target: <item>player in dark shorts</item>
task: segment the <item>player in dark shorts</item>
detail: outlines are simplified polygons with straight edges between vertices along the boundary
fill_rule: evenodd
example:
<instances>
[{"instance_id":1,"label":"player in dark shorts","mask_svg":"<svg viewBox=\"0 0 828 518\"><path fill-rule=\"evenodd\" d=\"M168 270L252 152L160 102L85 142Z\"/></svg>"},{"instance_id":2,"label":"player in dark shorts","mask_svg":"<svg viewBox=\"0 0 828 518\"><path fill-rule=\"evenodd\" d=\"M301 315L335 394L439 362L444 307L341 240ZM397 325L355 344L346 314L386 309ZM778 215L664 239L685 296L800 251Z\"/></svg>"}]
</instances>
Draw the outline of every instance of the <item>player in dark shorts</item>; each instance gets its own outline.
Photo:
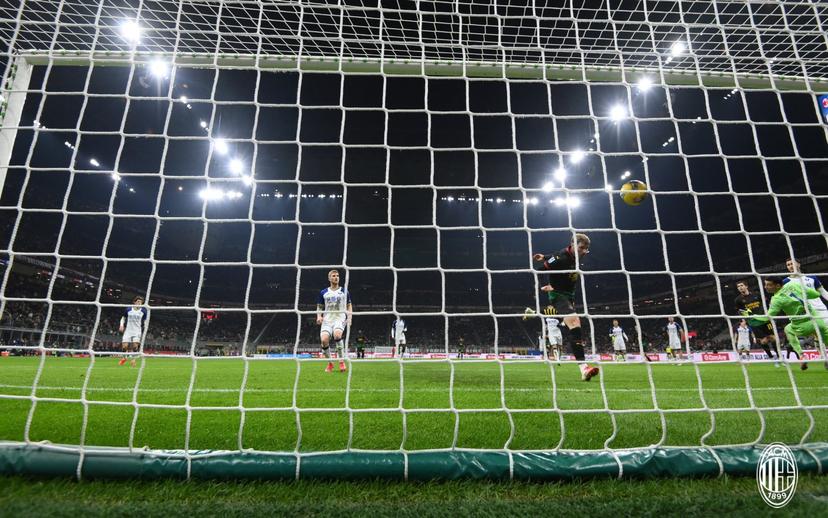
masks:
<instances>
[{"instance_id":1,"label":"player in dark shorts","mask_svg":"<svg viewBox=\"0 0 828 518\"><path fill-rule=\"evenodd\" d=\"M764 315L764 311L760 294L756 293L751 293L745 281L739 281L736 285L738 294L734 301L735 308L739 315L745 317L757 341L769 358L778 361L780 356L776 346L776 336L770 322L765 322L751 317L755 315ZM770 346L771 343L775 345L772 349Z\"/></svg>"},{"instance_id":2,"label":"player in dark shorts","mask_svg":"<svg viewBox=\"0 0 828 518\"><path fill-rule=\"evenodd\" d=\"M358 332L355 342L356 346L357 359L365 359L365 353L366 339L362 330Z\"/></svg>"},{"instance_id":3,"label":"player in dark shorts","mask_svg":"<svg viewBox=\"0 0 828 518\"><path fill-rule=\"evenodd\" d=\"M547 305L542 312L547 315L560 315L569 331L572 352L579 364L583 380L588 381L598 373L598 368L588 365L585 360L584 345L580 319L575 312L575 290L578 284L579 276L577 269L575 253L581 263L589 251L590 239L584 234L577 233L569 246L551 255L533 254L533 260L542 263L544 270L548 271L547 282L541 289L546 295Z\"/></svg>"}]
</instances>

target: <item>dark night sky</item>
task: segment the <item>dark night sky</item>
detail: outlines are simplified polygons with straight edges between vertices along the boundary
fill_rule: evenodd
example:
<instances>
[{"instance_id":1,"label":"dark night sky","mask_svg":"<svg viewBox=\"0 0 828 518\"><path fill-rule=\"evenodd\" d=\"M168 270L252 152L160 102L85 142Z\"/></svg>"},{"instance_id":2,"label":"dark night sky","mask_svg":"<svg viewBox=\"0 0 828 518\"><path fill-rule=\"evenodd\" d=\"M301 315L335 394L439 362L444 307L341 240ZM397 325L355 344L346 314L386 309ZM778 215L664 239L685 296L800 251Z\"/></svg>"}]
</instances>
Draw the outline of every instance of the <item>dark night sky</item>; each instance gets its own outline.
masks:
<instances>
[{"instance_id":1,"label":"dark night sky","mask_svg":"<svg viewBox=\"0 0 828 518\"><path fill-rule=\"evenodd\" d=\"M482 267L492 269L492 289L525 294L531 303L532 273L496 273L505 269L528 269L530 252L549 252L565 245L570 229L592 229L593 249L584 266L590 303L624 299L629 289L622 273L588 274L603 269L627 271L749 272L748 249L753 251L757 269L779 262L788 255L783 232L818 232L817 210L825 211L825 198L817 209L808 193L828 195L828 146L821 126L790 126L782 123L819 123L812 94L655 87L643 94L634 86L526 81L473 80L302 73L225 70L177 69L173 86L141 69L106 67L93 68L86 88L87 68L36 68L30 89L45 87L46 95L29 93L21 125L31 128L42 103L37 140L28 162L33 129L20 130L0 203L0 248L16 251L106 256L111 260L107 280L147 289L150 264L118 262L118 258L149 258L157 230L154 259L196 261L204 234L204 261L240 263L206 267L202 300L241 304L248 278L248 248L254 271L251 301L293 303L297 232L302 289L312 293L324 284L326 266L372 267L349 272L352 290L365 285L387 294L372 296L377 304L390 304L391 267L464 269L446 276L446 289L463 292L487 282ZM197 264L159 265L152 289L156 296L192 297L200 275ZM657 195L638 207L629 207L603 188L607 181L617 189L626 170L632 179L646 180ZM398 290L441 291L439 273L400 272ZM826 253L824 237L792 237L796 255ZM560 167L567 169L566 188L592 191L570 194L582 202L577 208L553 203L566 194L552 174ZM198 196L209 178L213 187L236 191L240 197L206 202ZM636 298L663 289L664 283L633 274ZM628 102L634 116L648 120L612 122L608 117L612 105ZM66 209L70 213L59 244L60 213L16 211L18 200L29 209ZM228 153L211 155L209 137L228 139ZM101 260L78 261L76 268L99 275ZM713 265L708 264L703 239L698 228L708 231ZM739 208L745 231L771 235L728 235L715 232L740 230ZM103 248L111 206L116 216L107 248ZM782 228L770 193L801 195L778 198ZM571 155L576 149L589 152L584 160L572 164ZM15 242L8 241L16 218L22 217ZM239 175L228 166L234 157L243 163ZM252 187L241 180L249 173L256 179ZM537 205L524 203L524 196L537 199ZM554 191L542 190L552 180Z\"/></svg>"}]
</instances>

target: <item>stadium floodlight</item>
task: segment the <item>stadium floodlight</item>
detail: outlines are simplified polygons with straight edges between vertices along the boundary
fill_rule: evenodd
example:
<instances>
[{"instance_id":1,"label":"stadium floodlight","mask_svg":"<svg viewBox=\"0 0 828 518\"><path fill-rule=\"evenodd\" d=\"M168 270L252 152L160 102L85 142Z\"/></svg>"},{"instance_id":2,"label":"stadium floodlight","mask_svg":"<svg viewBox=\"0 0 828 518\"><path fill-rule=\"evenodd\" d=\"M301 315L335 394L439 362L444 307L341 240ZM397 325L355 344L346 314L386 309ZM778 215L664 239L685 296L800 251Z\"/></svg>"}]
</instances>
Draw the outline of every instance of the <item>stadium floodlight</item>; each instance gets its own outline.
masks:
<instances>
[{"instance_id":1,"label":"stadium floodlight","mask_svg":"<svg viewBox=\"0 0 828 518\"><path fill-rule=\"evenodd\" d=\"M453 196L449 196L445 198L446 200L450 202L454 201L454 197Z\"/></svg>"},{"instance_id":2,"label":"stadium floodlight","mask_svg":"<svg viewBox=\"0 0 828 518\"><path fill-rule=\"evenodd\" d=\"M619 122L627 117L627 110L624 106L619 104L612 107L610 111L610 119L614 122Z\"/></svg>"},{"instance_id":3,"label":"stadium floodlight","mask_svg":"<svg viewBox=\"0 0 828 518\"><path fill-rule=\"evenodd\" d=\"M605 190L608 191L612 191L613 189L613 185L608 183L606 184L605 185Z\"/></svg>"},{"instance_id":4,"label":"stadium floodlight","mask_svg":"<svg viewBox=\"0 0 828 518\"><path fill-rule=\"evenodd\" d=\"M527 203L531 205L537 205L538 203L538 198L536 197L531 197L526 200Z\"/></svg>"},{"instance_id":5,"label":"stadium floodlight","mask_svg":"<svg viewBox=\"0 0 828 518\"><path fill-rule=\"evenodd\" d=\"M557 181L562 182L566 179L567 175L567 171L563 168L559 168L554 172L553 176ZM574 162L574 157L573 160Z\"/></svg>"},{"instance_id":6,"label":"stadium floodlight","mask_svg":"<svg viewBox=\"0 0 828 518\"><path fill-rule=\"evenodd\" d=\"M654 84L652 79L648 76L644 76L639 79L637 84L638 90L642 92L646 92L650 90Z\"/></svg>"},{"instance_id":7,"label":"stadium floodlight","mask_svg":"<svg viewBox=\"0 0 828 518\"><path fill-rule=\"evenodd\" d=\"M185 104L188 103L188 97L184 95L181 95L179 98L180 102L185 103Z\"/></svg>"},{"instance_id":8,"label":"stadium floodlight","mask_svg":"<svg viewBox=\"0 0 828 518\"><path fill-rule=\"evenodd\" d=\"M183 186L178 186L178 191L183 191Z\"/></svg>"},{"instance_id":9,"label":"stadium floodlight","mask_svg":"<svg viewBox=\"0 0 828 518\"><path fill-rule=\"evenodd\" d=\"M121 177L118 172L115 172L111 173L111 178L117 182L118 181L120 181Z\"/></svg>"},{"instance_id":10,"label":"stadium floodlight","mask_svg":"<svg viewBox=\"0 0 828 518\"><path fill-rule=\"evenodd\" d=\"M586 156L585 152L579 149L577 150L576 150L570 155L570 159L571 163L578 163L582 161L585 157Z\"/></svg>"},{"instance_id":11,"label":"stadium floodlight","mask_svg":"<svg viewBox=\"0 0 828 518\"><path fill-rule=\"evenodd\" d=\"M230 161L229 165L230 171L234 174L239 174L243 171L244 167L244 163L239 159L235 158Z\"/></svg>"},{"instance_id":12,"label":"stadium floodlight","mask_svg":"<svg viewBox=\"0 0 828 518\"><path fill-rule=\"evenodd\" d=\"M580 206L582 201L578 198L574 197L571 197L567 198L566 203L570 208L575 208Z\"/></svg>"},{"instance_id":13,"label":"stadium floodlight","mask_svg":"<svg viewBox=\"0 0 828 518\"><path fill-rule=\"evenodd\" d=\"M238 199L242 197L242 193L237 191L229 191L225 193L225 196L229 199Z\"/></svg>"},{"instance_id":14,"label":"stadium floodlight","mask_svg":"<svg viewBox=\"0 0 828 518\"><path fill-rule=\"evenodd\" d=\"M99 167L100 165L100 164L95 158L91 158L89 161L90 164L95 167Z\"/></svg>"},{"instance_id":15,"label":"stadium floodlight","mask_svg":"<svg viewBox=\"0 0 828 518\"><path fill-rule=\"evenodd\" d=\"M130 187L129 190L130 193L134 193L136 192L134 188Z\"/></svg>"},{"instance_id":16,"label":"stadium floodlight","mask_svg":"<svg viewBox=\"0 0 828 518\"><path fill-rule=\"evenodd\" d=\"M496 203L504 203L505 200L502 198L499 197L495 199Z\"/></svg>"},{"instance_id":17,"label":"stadium floodlight","mask_svg":"<svg viewBox=\"0 0 828 518\"><path fill-rule=\"evenodd\" d=\"M200 127L204 129L206 129L208 126L207 122L203 120L201 120L200 123Z\"/></svg>"},{"instance_id":18,"label":"stadium floodlight","mask_svg":"<svg viewBox=\"0 0 828 518\"><path fill-rule=\"evenodd\" d=\"M543 192L551 192L554 188L555 186L553 182L546 182L543 186L542 188Z\"/></svg>"},{"instance_id":19,"label":"stadium floodlight","mask_svg":"<svg viewBox=\"0 0 828 518\"><path fill-rule=\"evenodd\" d=\"M253 184L253 180L252 176L248 175L244 175L243 177L242 175L242 181L245 186L250 186ZM320 195L321 198L324 195Z\"/></svg>"},{"instance_id":20,"label":"stadium floodlight","mask_svg":"<svg viewBox=\"0 0 828 518\"><path fill-rule=\"evenodd\" d=\"M621 179L625 179L631 176L631 172L628 170L622 174Z\"/></svg>"},{"instance_id":21,"label":"stadium floodlight","mask_svg":"<svg viewBox=\"0 0 828 518\"><path fill-rule=\"evenodd\" d=\"M214 140L214 150L218 153L222 155L226 154L229 149L227 144L224 139L219 138Z\"/></svg>"},{"instance_id":22,"label":"stadium floodlight","mask_svg":"<svg viewBox=\"0 0 828 518\"><path fill-rule=\"evenodd\" d=\"M155 59L149 63L149 67L151 74L157 78L161 79L165 79L169 72L170 67L168 63L160 59Z\"/></svg>"},{"instance_id":23,"label":"stadium floodlight","mask_svg":"<svg viewBox=\"0 0 828 518\"><path fill-rule=\"evenodd\" d=\"M682 55L687 49L686 44L682 41L676 41L671 47L670 52L671 56L676 57Z\"/></svg>"},{"instance_id":24,"label":"stadium floodlight","mask_svg":"<svg viewBox=\"0 0 828 518\"><path fill-rule=\"evenodd\" d=\"M204 200L209 201L217 200L225 198L225 192L221 189L208 187L203 189L199 193L199 197Z\"/></svg>"},{"instance_id":25,"label":"stadium floodlight","mask_svg":"<svg viewBox=\"0 0 828 518\"><path fill-rule=\"evenodd\" d=\"M132 20L127 20L122 23L120 27L120 33L122 37L126 40L131 43L139 43L141 35L142 30L140 26L136 21Z\"/></svg>"},{"instance_id":26,"label":"stadium floodlight","mask_svg":"<svg viewBox=\"0 0 828 518\"><path fill-rule=\"evenodd\" d=\"M562 206L566 204L566 199L562 197L558 197L551 200L550 199L550 203L552 203L557 206Z\"/></svg>"}]
</instances>

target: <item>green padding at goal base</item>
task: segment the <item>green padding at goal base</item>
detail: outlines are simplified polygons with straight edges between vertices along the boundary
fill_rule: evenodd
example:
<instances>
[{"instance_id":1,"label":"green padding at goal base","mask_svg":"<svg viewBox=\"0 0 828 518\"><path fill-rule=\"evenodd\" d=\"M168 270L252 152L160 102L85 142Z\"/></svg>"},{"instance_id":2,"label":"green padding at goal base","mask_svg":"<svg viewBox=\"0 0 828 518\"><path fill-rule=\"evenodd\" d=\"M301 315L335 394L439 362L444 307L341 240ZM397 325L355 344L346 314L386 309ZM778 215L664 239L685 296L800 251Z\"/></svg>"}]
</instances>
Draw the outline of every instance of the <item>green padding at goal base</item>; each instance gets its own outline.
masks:
<instances>
[{"instance_id":1,"label":"green padding at goal base","mask_svg":"<svg viewBox=\"0 0 828 518\"><path fill-rule=\"evenodd\" d=\"M408 453L407 480L510 479L542 481L563 479L619 476L619 460L623 468L622 476L627 478L716 476L720 474L719 458L723 472L732 475L753 475L762 451L762 446L713 448L657 448L611 452L603 451L583 452L561 451L511 454L512 468L510 473L510 455L502 452L457 451ZM297 456L289 454L269 454L250 452L199 452L192 452L190 477L202 479L294 479L297 475ZM134 478L147 479L187 477L187 460L181 451L133 452L114 450L87 452L83 460L82 478ZM405 456L401 453L352 453L304 454L300 459L299 478L352 479L406 479ZM0 475L76 476L80 454L65 447L14 444L0 446ZM828 443L811 443L793 450L800 472L820 473L828 471Z\"/></svg>"}]
</instances>

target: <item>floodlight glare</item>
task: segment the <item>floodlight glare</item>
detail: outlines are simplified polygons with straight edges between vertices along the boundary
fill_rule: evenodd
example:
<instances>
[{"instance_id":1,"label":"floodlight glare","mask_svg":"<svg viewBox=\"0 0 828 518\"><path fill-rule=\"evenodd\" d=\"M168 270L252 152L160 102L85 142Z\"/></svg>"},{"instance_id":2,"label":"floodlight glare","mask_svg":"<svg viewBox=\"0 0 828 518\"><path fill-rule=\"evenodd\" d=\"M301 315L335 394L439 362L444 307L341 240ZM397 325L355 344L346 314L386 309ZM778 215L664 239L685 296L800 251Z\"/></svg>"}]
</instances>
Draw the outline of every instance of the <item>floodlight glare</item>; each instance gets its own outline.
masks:
<instances>
[{"instance_id":1,"label":"floodlight glare","mask_svg":"<svg viewBox=\"0 0 828 518\"><path fill-rule=\"evenodd\" d=\"M573 163L578 163L584 159L586 155L585 154L582 150L577 150L572 153L570 157L570 161Z\"/></svg>"},{"instance_id":2,"label":"floodlight glare","mask_svg":"<svg viewBox=\"0 0 828 518\"><path fill-rule=\"evenodd\" d=\"M567 171L563 168L559 168L553 174L554 178L560 182L564 181L567 175ZM575 160L574 154L571 161L576 162L581 160Z\"/></svg>"},{"instance_id":3,"label":"floodlight glare","mask_svg":"<svg viewBox=\"0 0 828 518\"><path fill-rule=\"evenodd\" d=\"M611 191L613 190L613 186L610 184L605 184L605 190L607 191Z\"/></svg>"},{"instance_id":4,"label":"floodlight glare","mask_svg":"<svg viewBox=\"0 0 828 518\"><path fill-rule=\"evenodd\" d=\"M119 181L121 177L120 176L117 172L113 172L111 175L112 179L116 181Z\"/></svg>"},{"instance_id":5,"label":"floodlight glare","mask_svg":"<svg viewBox=\"0 0 828 518\"><path fill-rule=\"evenodd\" d=\"M627 117L627 111L625 107L621 105L616 105L611 108L610 117L613 122L619 122Z\"/></svg>"},{"instance_id":6,"label":"floodlight glare","mask_svg":"<svg viewBox=\"0 0 828 518\"><path fill-rule=\"evenodd\" d=\"M545 192L551 192L554 188L554 184L551 182L547 182L543 185L542 190Z\"/></svg>"},{"instance_id":7,"label":"floodlight glare","mask_svg":"<svg viewBox=\"0 0 828 518\"><path fill-rule=\"evenodd\" d=\"M538 198L534 197L527 199L527 202L532 205L537 205L538 203Z\"/></svg>"},{"instance_id":8,"label":"floodlight glare","mask_svg":"<svg viewBox=\"0 0 828 518\"><path fill-rule=\"evenodd\" d=\"M217 153L222 154L222 155L227 153L228 151L228 146L224 139L216 139L214 142L214 148Z\"/></svg>"},{"instance_id":9,"label":"floodlight glare","mask_svg":"<svg viewBox=\"0 0 828 518\"><path fill-rule=\"evenodd\" d=\"M640 78L637 84L639 91L644 92L648 91L653 87L653 81L649 76L645 76Z\"/></svg>"},{"instance_id":10,"label":"floodlight glare","mask_svg":"<svg viewBox=\"0 0 828 518\"><path fill-rule=\"evenodd\" d=\"M208 201L221 199L224 198L225 194L223 190L209 187L208 188L202 189L199 193L200 198Z\"/></svg>"},{"instance_id":11,"label":"floodlight glare","mask_svg":"<svg viewBox=\"0 0 828 518\"><path fill-rule=\"evenodd\" d=\"M446 196L446 200L450 202L454 201L454 197L452 196L448 196L447 198Z\"/></svg>"},{"instance_id":12,"label":"floodlight glare","mask_svg":"<svg viewBox=\"0 0 828 518\"><path fill-rule=\"evenodd\" d=\"M230 162L229 166L232 173L236 174L240 174L242 171L244 167L244 165L242 161L238 159L232 159Z\"/></svg>"},{"instance_id":13,"label":"floodlight glare","mask_svg":"<svg viewBox=\"0 0 828 518\"><path fill-rule=\"evenodd\" d=\"M204 129L206 129L208 125L206 121L202 120L201 122L200 120L200 127Z\"/></svg>"},{"instance_id":14,"label":"floodlight glare","mask_svg":"<svg viewBox=\"0 0 828 518\"><path fill-rule=\"evenodd\" d=\"M96 167L100 166L100 164L95 158L91 158L89 162L90 162L91 165Z\"/></svg>"},{"instance_id":15,"label":"floodlight glare","mask_svg":"<svg viewBox=\"0 0 828 518\"><path fill-rule=\"evenodd\" d=\"M678 56L684 53L687 49L685 43L681 41L676 41L671 47L670 51L672 56Z\"/></svg>"},{"instance_id":16,"label":"floodlight glare","mask_svg":"<svg viewBox=\"0 0 828 518\"><path fill-rule=\"evenodd\" d=\"M579 198L571 197L566 200L567 205L571 208L575 208L581 205L581 201Z\"/></svg>"},{"instance_id":17,"label":"floodlight glare","mask_svg":"<svg viewBox=\"0 0 828 518\"><path fill-rule=\"evenodd\" d=\"M178 99L183 103L187 103L188 101L188 97L183 95Z\"/></svg>"},{"instance_id":18,"label":"floodlight glare","mask_svg":"<svg viewBox=\"0 0 828 518\"><path fill-rule=\"evenodd\" d=\"M169 70L169 64L159 59L155 59L149 65L151 74L158 78L166 78L168 74Z\"/></svg>"},{"instance_id":19,"label":"floodlight glare","mask_svg":"<svg viewBox=\"0 0 828 518\"><path fill-rule=\"evenodd\" d=\"M126 40L132 43L138 43L140 39L141 33L141 28L135 21L131 20L127 20L121 24L120 31L122 37Z\"/></svg>"},{"instance_id":20,"label":"floodlight glare","mask_svg":"<svg viewBox=\"0 0 828 518\"><path fill-rule=\"evenodd\" d=\"M253 181L252 177L248 175L244 175L242 178L242 181L244 185L248 186L252 185ZM320 198L325 196L323 195L319 195Z\"/></svg>"}]
</instances>

